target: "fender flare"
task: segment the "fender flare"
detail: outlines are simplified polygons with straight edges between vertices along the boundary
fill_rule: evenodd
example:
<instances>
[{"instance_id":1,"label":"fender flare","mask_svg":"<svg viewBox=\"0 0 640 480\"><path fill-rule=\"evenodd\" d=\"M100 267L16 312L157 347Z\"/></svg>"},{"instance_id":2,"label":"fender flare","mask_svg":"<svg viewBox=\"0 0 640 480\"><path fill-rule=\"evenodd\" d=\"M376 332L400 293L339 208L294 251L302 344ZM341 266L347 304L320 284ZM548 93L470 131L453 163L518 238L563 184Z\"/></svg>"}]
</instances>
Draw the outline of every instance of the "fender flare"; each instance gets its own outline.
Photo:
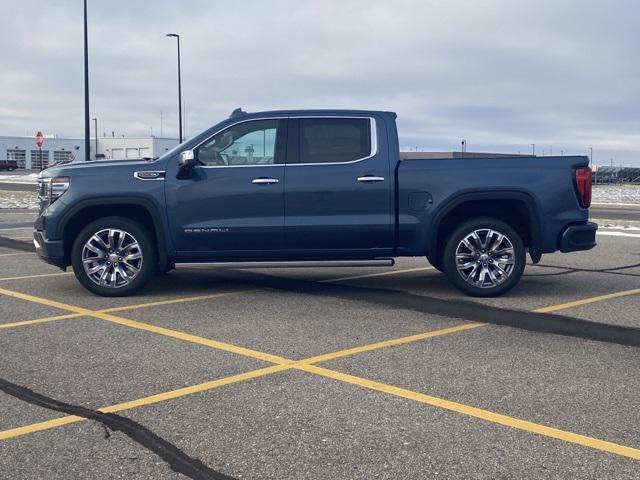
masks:
<instances>
[{"instance_id":1,"label":"fender flare","mask_svg":"<svg viewBox=\"0 0 640 480\"><path fill-rule=\"evenodd\" d=\"M440 225L443 219L455 208L464 203L472 201L501 200L515 200L523 202L526 206L529 214L529 227L531 234L529 249L529 253L531 258L534 263L538 263L542 256L542 245L543 241L542 222L540 218L540 209L534 197L528 192L521 190L497 190L489 191L464 192L456 195L445 203L433 216L432 229L428 239L428 260L433 260L437 257L437 253L436 249Z\"/></svg>"},{"instance_id":2,"label":"fender flare","mask_svg":"<svg viewBox=\"0 0 640 480\"><path fill-rule=\"evenodd\" d=\"M157 242L158 258L159 265L162 270L166 269L169 264L167 242L164 225L159 207L154 202L147 198L134 196L128 197L118 197L98 198L83 200L75 204L64 213L57 226L57 237L62 238L70 220L83 210L87 208L98 206L121 205L134 205L142 207L148 212L151 217Z\"/></svg>"}]
</instances>

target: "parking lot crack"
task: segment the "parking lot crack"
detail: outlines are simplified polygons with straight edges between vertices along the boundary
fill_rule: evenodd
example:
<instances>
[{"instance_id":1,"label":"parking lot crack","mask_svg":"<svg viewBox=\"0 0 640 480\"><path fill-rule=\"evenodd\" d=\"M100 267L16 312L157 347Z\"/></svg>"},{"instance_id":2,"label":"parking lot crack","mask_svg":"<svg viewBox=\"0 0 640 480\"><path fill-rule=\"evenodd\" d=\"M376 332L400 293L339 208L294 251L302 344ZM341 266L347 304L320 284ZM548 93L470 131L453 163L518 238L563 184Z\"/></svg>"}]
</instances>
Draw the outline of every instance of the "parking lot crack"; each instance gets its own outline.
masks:
<instances>
[{"instance_id":1,"label":"parking lot crack","mask_svg":"<svg viewBox=\"0 0 640 480\"><path fill-rule=\"evenodd\" d=\"M234 477L215 471L196 458L191 457L176 446L135 421L113 413L104 413L100 411L70 404L51 398L0 378L0 391L26 402L47 409L99 422L105 429L105 439L110 437L109 431L119 431L141 446L164 460L172 470L195 480L235 480Z\"/></svg>"}]
</instances>

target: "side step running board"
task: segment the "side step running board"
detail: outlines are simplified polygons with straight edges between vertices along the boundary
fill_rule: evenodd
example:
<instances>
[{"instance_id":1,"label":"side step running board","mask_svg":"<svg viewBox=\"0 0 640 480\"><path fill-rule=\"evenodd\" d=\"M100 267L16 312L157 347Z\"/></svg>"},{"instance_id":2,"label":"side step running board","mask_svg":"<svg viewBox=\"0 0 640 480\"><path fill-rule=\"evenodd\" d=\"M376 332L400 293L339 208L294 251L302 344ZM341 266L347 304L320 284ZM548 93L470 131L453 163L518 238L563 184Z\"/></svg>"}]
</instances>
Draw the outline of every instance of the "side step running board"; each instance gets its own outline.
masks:
<instances>
[{"instance_id":1,"label":"side step running board","mask_svg":"<svg viewBox=\"0 0 640 480\"><path fill-rule=\"evenodd\" d=\"M176 268L202 267L225 268L296 268L301 267L305 268L318 267L387 267L395 265L395 259L382 259L378 260L353 260L343 261L339 260L335 261L285 261L279 262L275 261L263 262L209 262L187 263L176 263Z\"/></svg>"}]
</instances>

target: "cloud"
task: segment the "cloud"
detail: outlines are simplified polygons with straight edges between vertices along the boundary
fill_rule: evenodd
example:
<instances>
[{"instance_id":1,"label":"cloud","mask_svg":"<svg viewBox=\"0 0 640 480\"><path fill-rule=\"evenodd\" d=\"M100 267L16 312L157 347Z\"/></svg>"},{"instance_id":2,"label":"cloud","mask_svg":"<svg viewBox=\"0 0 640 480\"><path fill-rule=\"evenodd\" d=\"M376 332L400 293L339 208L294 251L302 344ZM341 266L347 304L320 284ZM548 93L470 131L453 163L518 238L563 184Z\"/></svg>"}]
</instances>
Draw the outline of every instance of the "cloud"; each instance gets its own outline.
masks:
<instances>
[{"instance_id":1,"label":"cloud","mask_svg":"<svg viewBox=\"0 0 640 480\"><path fill-rule=\"evenodd\" d=\"M160 111L164 114L163 134L177 135L175 41L164 36L172 30L181 34L186 133L192 135L227 116L237 105L251 111L286 108L366 108L398 111L401 145L437 150L458 149L460 138L467 138L470 150L527 151L534 142L542 149L584 154L593 146L598 160L640 164L640 106L637 19L640 7L634 0L593 1L508 0L462 1L421 0L409 1L339 0L213 2L196 0L143 2L90 0L91 115L99 118L99 132L133 135L160 134ZM30 134L37 129L62 135L83 134L82 33L82 9L77 3L28 0L12 7L12 17L0 34L3 50L3 72L0 78L0 134Z\"/></svg>"}]
</instances>

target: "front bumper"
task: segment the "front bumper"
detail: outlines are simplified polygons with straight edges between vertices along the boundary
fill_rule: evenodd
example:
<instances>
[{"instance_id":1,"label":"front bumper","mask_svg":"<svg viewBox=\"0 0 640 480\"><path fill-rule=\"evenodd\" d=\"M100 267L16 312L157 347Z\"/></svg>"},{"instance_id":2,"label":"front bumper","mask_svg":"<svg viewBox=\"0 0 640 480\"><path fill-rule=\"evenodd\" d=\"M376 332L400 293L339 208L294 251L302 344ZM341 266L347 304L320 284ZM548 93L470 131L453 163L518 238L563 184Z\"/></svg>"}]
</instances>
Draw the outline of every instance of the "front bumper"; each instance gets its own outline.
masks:
<instances>
[{"instance_id":1,"label":"front bumper","mask_svg":"<svg viewBox=\"0 0 640 480\"><path fill-rule=\"evenodd\" d=\"M560 237L559 248L561 252L568 252L590 250L596 246L596 232L598 228L597 224L591 222L587 222L583 224L572 225L564 229Z\"/></svg>"},{"instance_id":2,"label":"front bumper","mask_svg":"<svg viewBox=\"0 0 640 480\"><path fill-rule=\"evenodd\" d=\"M46 262L56 266L62 269L66 269L64 254L64 245L62 240L46 240L41 230L35 230L34 233L34 240L33 240L36 252L41 259Z\"/></svg>"}]
</instances>

